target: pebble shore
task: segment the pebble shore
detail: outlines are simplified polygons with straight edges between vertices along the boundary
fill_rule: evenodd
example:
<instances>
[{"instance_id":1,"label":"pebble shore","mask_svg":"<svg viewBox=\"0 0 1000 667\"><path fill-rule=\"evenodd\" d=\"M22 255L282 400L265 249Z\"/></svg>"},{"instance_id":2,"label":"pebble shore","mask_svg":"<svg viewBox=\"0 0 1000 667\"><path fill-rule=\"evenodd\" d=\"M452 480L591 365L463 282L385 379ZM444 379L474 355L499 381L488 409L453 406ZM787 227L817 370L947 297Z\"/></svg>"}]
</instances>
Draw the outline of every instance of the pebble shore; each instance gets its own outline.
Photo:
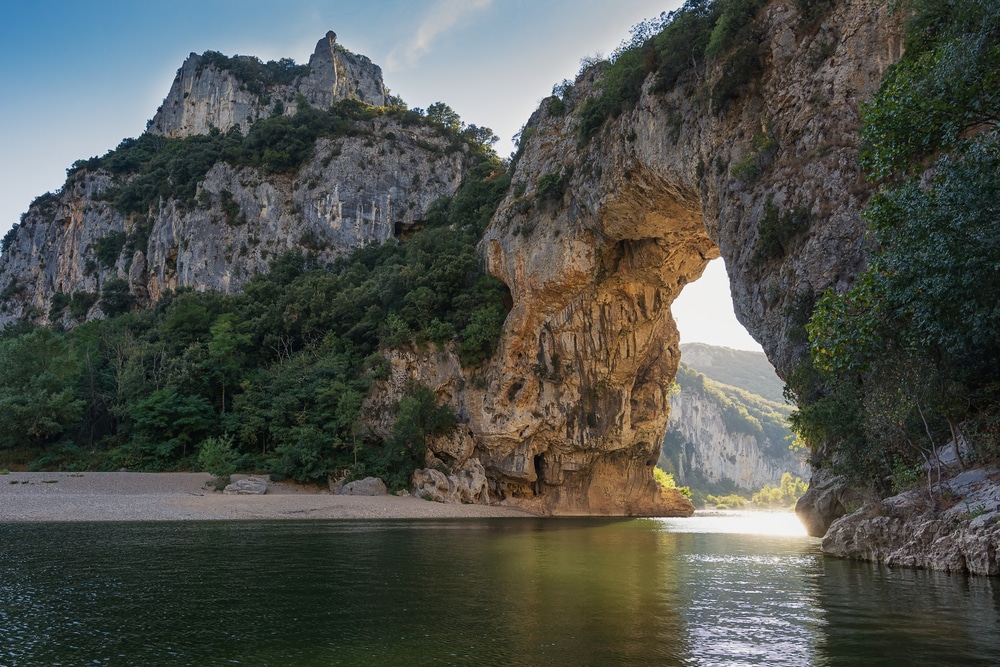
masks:
<instances>
[{"instance_id":1,"label":"pebble shore","mask_svg":"<svg viewBox=\"0 0 1000 667\"><path fill-rule=\"evenodd\" d=\"M534 515L516 509L498 506L435 503L412 497L335 495L325 490L286 483L271 483L265 495L228 495L215 491L212 476L205 473L58 472L50 473L12 472L0 475L0 522L170 521L189 520L370 519L420 519L506 517L529 517Z\"/></svg>"}]
</instances>

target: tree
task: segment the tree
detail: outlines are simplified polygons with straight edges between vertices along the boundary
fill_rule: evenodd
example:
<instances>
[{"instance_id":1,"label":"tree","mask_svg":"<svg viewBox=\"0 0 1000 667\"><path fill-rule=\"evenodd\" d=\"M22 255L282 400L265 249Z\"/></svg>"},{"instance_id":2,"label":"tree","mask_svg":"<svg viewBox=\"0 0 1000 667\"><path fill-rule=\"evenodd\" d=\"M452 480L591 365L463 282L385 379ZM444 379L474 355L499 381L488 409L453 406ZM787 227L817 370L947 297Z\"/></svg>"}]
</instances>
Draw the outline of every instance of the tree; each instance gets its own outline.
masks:
<instances>
[{"instance_id":1,"label":"tree","mask_svg":"<svg viewBox=\"0 0 1000 667\"><path fill-rule=\"evenodd\" d=\"M82 418L84 402L77 390L82 374L82 365L75 351L63 335L46 328L39 328L27 334L17 337L0 339L0 415L0 446L7 448L22 445L36 446L53 440Z\"/></svg>"}]
</instances>

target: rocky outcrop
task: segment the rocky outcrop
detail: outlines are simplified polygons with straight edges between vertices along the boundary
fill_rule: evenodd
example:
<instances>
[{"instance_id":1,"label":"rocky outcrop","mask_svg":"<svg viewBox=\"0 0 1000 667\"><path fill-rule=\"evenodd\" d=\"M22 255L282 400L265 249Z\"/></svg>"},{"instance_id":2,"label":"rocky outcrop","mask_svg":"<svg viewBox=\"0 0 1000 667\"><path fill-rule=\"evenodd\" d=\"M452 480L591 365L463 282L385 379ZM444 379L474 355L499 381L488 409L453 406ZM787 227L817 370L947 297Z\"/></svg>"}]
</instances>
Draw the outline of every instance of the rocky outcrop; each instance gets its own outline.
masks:
<instances>
[{"instance_id":1,"label":"rocky outcrop","mask_svg":"<svg viewBox=\"0 0 1000 667\"><path fill-rule=\"evenodd\" d=\"M477 459L473 458L446 471L430 467L418 470L413 475L411 486L413 495L431 501L450 503L479 504L489 504L488 482L485 469Z\"/></svg>"},{"instance_id":2,"label":"rocky outcrop","mask_svg":"<svg viewBox=\"0 0 1000 667\"><path fill-rule=\"evenodd\" d=\"M358 99L374 106L384 106L386 94L380 68L365 57L351 53L336 43L336 34L331 31L317 43L306 72L286 84L261 75L247 81L260 69L258 60L251 56L235 56L232 60L243 67L237 71L220 65L222 58L212 58L212 52L201 55L191 54L178 71L167 97L148 126L148 132L175 138L207 133L214 128L224 132L236 127L245 135L256 120L278 113L292 116L298 107L300 95L311 105L324 109L341 99ZM294 67L294 63L287 63L286 70Z\"/></svg>"},{"instance_id":3,"label":"rocky outcrop","mask_svg":"<svg viewBox=\"0 0 1000 667\"><path fill-rule=\"evenodd\" d=\"M480 244L486 268L509 286L514 301L494 359L477 371L462 370L450 352L408 352L414 359L399 361L401 375L418 378L454 406L467 435L438 452L449 467L475 457L487 472L491 499L546 514L688 514L694 509L679 493L659 489L652 475L669 415L668 390L679 363L678 336L669 307L685 284L698 278L708 260L722 255L732 281L735 311L784 376L794 368L803 349L802 322L816 294L848 285L863 263L860 210L871 191L857 167L859 102L875 90L885 69L900 56L901 39L886 4L877 0L840 0L818 25L803 25L794 2L775 0L759 16L762 71L739 86L739 95L712 110L712 87L728 76L725 63L690 72L670 91L655 91L655 76L647 77L637 104L584 141L579 131L586 102L600 95L602 65L585 70L563 100L546 99L525 126L511 188ZM109 175L97 171L74 180L63 193L32 208L0 263L0 285L7 305L0 324L24 315L42 321L55 293L97 292L110 277L126 277L134 295L148 300L177 285L235 291L274 254L291 247L314 248L325 260L357 243L385 239L399 226L419 221L431 200L454 191L463 174L463 153L424 147L435 138L408 135L404 128L376 124L369 135L324 144L293 178L217 165L199 187L199 207L189 211L173 200L162 201L148 220L119 216L97 197L111 185ZM173 136L234 127L271 113L290 112L288 93L276 88L266 97L241 87L232 71L187 64L149 131ZM354 74L330 38L319 43L308 74L291 85L300 94L368 96L364 75ZM387 426L396 389L391 382L371 395L365 417L374 432ZM115 232L126 242L110 268L93 263L93 245ZM762 242L784 223L793 227L779 253L766 251ZM389 142L403 135L403 150Z\"/></svg>"},{"instance_id":4,"label":"rocky outcrop","mask_svg":"<svg viewBox=\"0 0 1000 667\"><path fill-rule=\"evenodd\" d=\"M880 563L890 566L900 566L995 576L1000 574L1000 469L991 468L953 472L951 477L934 486L932 495L926 488L919 488L870 504L832 523L823 540L823 552L836 556Z\"/></svg>"},{"instance_id":5,"label":"rocky outcrop","mask_svg":"<svg viewBox=\"0 0 1000 667\"><path fill-rule=\"evenodd\" d=\"M809 488L797 502L795 510L810 536L817 537L823 537L832 523L847 512L845 508L849 502L845 497L849 492L842 478L825 469L820 469L814 474L810 480Z\"/></svg>"},{"instance_id":6,"label":"rocky outcrop","mask_svg":"<svg viewBox=\"0 0 1000 667\"><path fill-rule=\"evenodd\" d=\"M167 291L182 287L236 293L256 274L267 271L271 261L290 249L314 252L324 262L369 243L385 241L421 224L426 210L440 197L453 195L461 183L468 163L467 155L427 126L408 126L383 117L358 125L356 136L318 140L310 159L293 174L273 174L257 168L215 164L198 187L196 206L172 199L163 200L148 216L125 216L100 197L116 183L106 171L82 172L71 179L61 193L33 204L9 248L0 259L0 285L9 287L0 310L0 326L25 316L45 323L55 294L98 293L111 278L127 279L130 291L140 304L152 303ZM104 263L96 257L98 245L116 237L121 240L112 262ZM86 317L100 315L96 302Z\"/></svg>"}]
</instances>

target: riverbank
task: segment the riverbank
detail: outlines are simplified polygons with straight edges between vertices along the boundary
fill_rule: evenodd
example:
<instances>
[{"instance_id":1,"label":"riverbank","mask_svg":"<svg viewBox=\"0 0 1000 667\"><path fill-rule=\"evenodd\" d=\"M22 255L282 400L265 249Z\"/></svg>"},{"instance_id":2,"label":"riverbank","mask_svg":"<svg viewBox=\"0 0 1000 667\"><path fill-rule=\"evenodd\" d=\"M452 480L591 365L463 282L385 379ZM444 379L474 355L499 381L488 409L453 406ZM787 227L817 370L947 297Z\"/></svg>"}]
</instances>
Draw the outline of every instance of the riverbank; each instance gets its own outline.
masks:
<instances>
[{"instance_id":1,"label":"riverbank","mask_svg":"<svg viewBox=\"0 0 1000 667\"><path fill-rule=\"evenodd\" d=\"M166 521L320 519L414 519L504 517L528 517L533 515L517 509L498 506L436 503L412 497L336 495L322 489L283 482L270 484L265 495L228 495L214 491L214 478L206 473L137 473L123 472L43 473L11 472L0 476L0 522Z\"/></svg>"},{"instance_id":2,"label":"riverbank","mask_svg":"<svg viewBox=\"0 0 1000 667\"><path fill-rule=\"evenodd\" d=\"M935 484L931 495L925 487L919 487L883 500L868 503L856 511L834 521L823 538L822 549L827 555L880 563L892 567L908 567L982 575L1000 575L1000 468L975 468L962 471L955 468L945 468L941 484Z\"/></svg>"}]
</instances>

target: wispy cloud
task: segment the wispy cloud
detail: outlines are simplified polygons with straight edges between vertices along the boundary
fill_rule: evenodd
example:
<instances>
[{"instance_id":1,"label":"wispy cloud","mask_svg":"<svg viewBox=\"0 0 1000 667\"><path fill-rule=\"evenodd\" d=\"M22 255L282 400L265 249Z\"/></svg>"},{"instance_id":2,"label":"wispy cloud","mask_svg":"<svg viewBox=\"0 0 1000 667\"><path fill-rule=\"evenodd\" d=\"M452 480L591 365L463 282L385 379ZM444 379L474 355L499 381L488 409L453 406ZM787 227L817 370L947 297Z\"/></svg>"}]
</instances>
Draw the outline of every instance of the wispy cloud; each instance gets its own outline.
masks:
<instances>
[{"instance_id":1,"label":"wispy cloud","mask_svg":"<svg viewBox=\"0 0 1000 667\"><path fill-rule=\"evenodd\" d=\"M439 0L430 10L416 29L411 39L394 49L387 58L386 66L389 71L403 70L415 66L421 57L432 49L437 38L446 32L467 16L488 8L493 4L493 0Z\"/></svg>"}]
</instances>

